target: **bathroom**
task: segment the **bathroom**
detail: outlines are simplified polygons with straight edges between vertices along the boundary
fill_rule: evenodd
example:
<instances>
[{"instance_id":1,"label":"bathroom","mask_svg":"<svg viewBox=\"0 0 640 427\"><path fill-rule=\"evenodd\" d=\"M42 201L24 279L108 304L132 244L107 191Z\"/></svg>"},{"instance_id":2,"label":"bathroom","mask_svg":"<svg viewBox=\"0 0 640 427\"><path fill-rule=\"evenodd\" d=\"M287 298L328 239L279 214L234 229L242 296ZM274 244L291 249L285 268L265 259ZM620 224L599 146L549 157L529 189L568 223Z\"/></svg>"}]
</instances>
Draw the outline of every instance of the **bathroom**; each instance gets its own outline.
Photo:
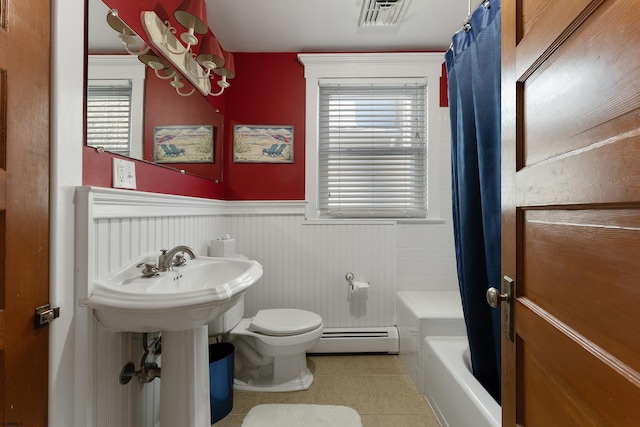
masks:
<instances>
[{"instance_id":1,"label":"bathroom","mask_svg":"<svg viewBox=\"0 0 640 427\"><path fill-rule=\"evenodd\" d=\"M430 218L422 221L307 221L307 204L305 200L305 161L309 148L304 142L307 125L304 110L306 84L301 61L296 53L251 53L235 55L236 76L226 94L212 101L225 118L223 142L231 137L232 124L282 124L294 127L294 162L282 165L233 163L230 154L222 155L225 185L213 185L225 194L203 195L217 199L211 207L197 203L183 216L172 206L172 198L138 202L142 205L134 210L136 218L113 218L113 214L105 213L105 218L95 218L94 240L86 246L109 252L93 254L94 275L100 276L141 252L153 251L159 245L189 244L198 254L206 254L210 240L229 234L235 239L238 251L263 265L264 275L245 297L246 311L250 313L265 308L293 307L321 314L326 327L338 327L356 330L369 327L394 327L395 317L395 297L398 290L418 290L426 288L423 277L431 277L427 290L456 290L455 261L451 236L450 179L448 175L448 123L445 94L440 93L445 86L442 54L428 54L419 59L429 74L429 138L434 141L429 156L429 180L435 184L429 192ZM152 393L125 389L112 379L127 361L139 359L140 342L120 334L114 334L98 326L90 335L100 348L120 348L130 359L114 361L109 351L95 351L95 384L105 384L91 400L114 403L96 406L92 413L82 415L99 422L139 399L145 400L144 407L151 415L159 409ZM154 124L197 123L201 99L177 98L165 81L150 76L146 82L146 101L154 111ZM349 301L349 286L344 276L353 271L356 280L369 282L371 287L364 305ZM98 167L85 172L83 184L101 187L104 177ZM85 146L84 161L101 162L106 154ZM179 111L172 116L157 106L169 98ZM271 99L282 99L276 110L260 103ZM100 195L101 188L91 192L93 201L117 196ZM186 196L199 196L190 185L183 185ZM164 206L147 215L143 206ZM260 67L264 62L279 63L277 69ZM125 248L125 253L111 254L113 246ZM243 101L250 97L257 102L249 109ZM141 414L140 425L148 425L147 414ZM263 85L258 82L280 80L278 85ZM148 165L136 164L140 191L140 169ZM181 176L169 178L181 187ZM413 57L397 59L412 65ZM129 236L139 236L139 241L128 242ZM230 153L230 146L224 145L225 154ZM187 118L191 110L197 118ZM218 132L215 143L222 142ZM154 383L144 387L153 390ZM235 117L230 123L226 117Z\"/></svg>"},{"instance_id":2,"label":"bathroom","mask_svg":"<svg viewBox=\"0 0 640 427\"><path fill-rule=\"evenodd\" d=\"M139 360L140 339L102 330L80 304L74 285L80 275L74 256L77 242L76 187L89 186L98 189L92 193L101 208L94 211L95 228L85 224L99 250L90 254L91 273L98 275L116 267L141 252L188 243L198 253L206 253L209 240L227 234L234 237L241 252L262 262L266 274L247 301L251 311L259 305L273 307L289 305L320 312L335 325L354 328L395 324L396 307L388 302L399 292L428 291L457 291L455 252L452 239L448 108L442 88L430 113L429 138L437 148L430 151L430 213L434 218L424 222L377 223L357 225L304 222L308 207L305 201L305 144L297 144L294 164L256 165L234 163L230 155L231 130L234 124L282 124L295 126L297 141L304 141L306 122L304 114L305 82L302 66L295 53L236 55L237 76L231 84L232 94L213 102L225 118L221 184L136 161L137 192L102 190L111 187L111 155L83 146L83 119L84 43L77 29L62 22L84 22L84 12L77 1L59 0L52 7L52 94L51 159L51 222L52 234L49 303L61 308L60 317L50 324L48 424L56 426L138 425L142 406L152 412L155 399L141 391L142 386L125 390L116 381L124 361ZM364 315L351 313L346 302L348 291L343 275L350 271L371 285ZM153 196L133 198L133 206L154 207L156 213L139 213L142 208L108 211L115 204L130 205L129 195L149 191ZM180 196L211 198L211 202L182 206ZM441 62L430 86L444 88ZM264 99L265 104L253 103L248 110L244 98ZM461 6L463 17L467 12L466 0ZM279 100L278 108L273 108L273 99ZM263 66L274 61L279 67ZM307 292L317 292L312 299Z\"/></svg>"},{"instance_id":3,"label":"bathroom","mask_svg":"<svg viewBox=\"0 0 640 427\"><path fill-rule=\"evenodd\" d=\"M282 165L225 164L225 175L231 180L234 172L253 176L253 169L261 167L282 185L264 187L267 180L247 180L231 189L239 194L250 193L249 201L236 200L205 202L176 200L173 196L155 194L140 196L126 194L133 217L119 218L107 211L119 196L97 187L76 195L76 202L91 198L93 206L89 211L100 212L99 218L82 219L81 224L95 224L86 231L94 236L85 246L100 249L87 264L94 265L95 273L80 273L100 276L141 253L151 252L161 247L187 243L198 254L206 254L210 241L228 234L234 238L237 251L261 263L264 270L263 278L247 292L245 299L247 313L267 308L293 307L321 314L326 327L338 327L352 329L395 326L395 303L397 291L432 290L436 291L455 290L457 286L451 224L446 218L451 215L448 167L448 120L446 107L440 107L441 97L432 98L435 121L430 127L438 152L433 153L431 160L438 159L431 169L440 173L433 178L437 185L431 193L438 196L431 205L437 216L427 221L409 221L401 223L385 220L323 222L305 220L307 204L304 200L303 167L297 163ZM97 391L96 401L113 402L114 408L104 404L95 407L94 413L85 415L95 420L102 420L138 399L150 399L144 406L151 414L158 410L156 400L145 391L134 396L136 388L126 390L115 380L125 362L139 360L140 341L95 326L94 338L104 350L95 353L95 384L109 385ZM280 76L291 76L278 88L303 102L305 85L297 53L236 55L236 69L246 68L260 75L258 64L275 57L283 64L279 70ZM371 286L363 306L349 300L349 284L344 276L351 271L357 281L367 281ZM441 55L434 55L430 69L439 90L442 70ZM305 127L303 109L285 112L296 129ZM246 123L281 122L277 118L247 118ZM241 79L256 80L249 75L235 78L232 88L241 88ZM85 156L94 158L106 155L86 147ZM124 357L115 361L110 355L116 347ZM270 195L271 200L254 200L259 192ZM304 146L296 146L296 158L303 155ZM225 115L235 106L227 100ZM425 288L424 277L431 277L429 286ZM113 247L124 248L123 252L113 252ZM267 170L268 165L282 170ZM259 88L241 89L250 92ZM274 97L274 92L264 96Z\"/></svg>"}]
</instances>

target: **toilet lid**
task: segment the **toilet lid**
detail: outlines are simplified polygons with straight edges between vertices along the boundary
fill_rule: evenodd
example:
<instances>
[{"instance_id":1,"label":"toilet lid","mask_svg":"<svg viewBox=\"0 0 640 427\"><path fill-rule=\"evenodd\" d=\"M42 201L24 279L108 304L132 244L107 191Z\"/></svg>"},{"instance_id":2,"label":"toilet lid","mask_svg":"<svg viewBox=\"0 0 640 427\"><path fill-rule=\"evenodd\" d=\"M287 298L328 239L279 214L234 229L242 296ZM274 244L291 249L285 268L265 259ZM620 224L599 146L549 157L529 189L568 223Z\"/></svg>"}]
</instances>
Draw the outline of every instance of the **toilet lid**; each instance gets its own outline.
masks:
<instances>
[{"instance_id":1,"label":"toilet lid","mask_svg":"<svg viewBox=\"0 0 640 427\"><path fill-rule=\"evenodd\" d=\"M300 334L314 330L321 326L323 320L318 314L303 310L295 309L268 309L266 310L260 310L253 318L249 327L250 331L257 332L268 335L293 335Z\"/></svg>"}]
</instances>

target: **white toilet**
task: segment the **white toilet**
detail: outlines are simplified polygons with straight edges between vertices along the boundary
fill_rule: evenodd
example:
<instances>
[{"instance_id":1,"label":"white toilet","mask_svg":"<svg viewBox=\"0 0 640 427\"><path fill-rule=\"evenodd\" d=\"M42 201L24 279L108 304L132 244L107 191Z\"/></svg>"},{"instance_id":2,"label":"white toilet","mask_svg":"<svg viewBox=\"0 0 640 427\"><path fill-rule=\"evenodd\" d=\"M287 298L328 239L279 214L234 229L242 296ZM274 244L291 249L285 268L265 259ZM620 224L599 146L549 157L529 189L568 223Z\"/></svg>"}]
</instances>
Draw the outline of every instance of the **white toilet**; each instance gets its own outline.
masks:
<instances>
[{"instance_id":1,"label":"white toilet","mask_svg":"<svg viewBox=\"0 0 640 427\"><path fill-rule=\"evenodd\" d=\"M306 364L306 351L314 346L319 341L323 331L322 318L317 314L307 311L295 309L273 309L261 310L252 318L241 318L244 314L244 296L242 296L236 305L222 316L208 324L210 338L221 335L235 346L234 375L234 388L238 390L273 392L295 391L308 389L313 381L313 376Z\"/></svg>"}]
</instances>

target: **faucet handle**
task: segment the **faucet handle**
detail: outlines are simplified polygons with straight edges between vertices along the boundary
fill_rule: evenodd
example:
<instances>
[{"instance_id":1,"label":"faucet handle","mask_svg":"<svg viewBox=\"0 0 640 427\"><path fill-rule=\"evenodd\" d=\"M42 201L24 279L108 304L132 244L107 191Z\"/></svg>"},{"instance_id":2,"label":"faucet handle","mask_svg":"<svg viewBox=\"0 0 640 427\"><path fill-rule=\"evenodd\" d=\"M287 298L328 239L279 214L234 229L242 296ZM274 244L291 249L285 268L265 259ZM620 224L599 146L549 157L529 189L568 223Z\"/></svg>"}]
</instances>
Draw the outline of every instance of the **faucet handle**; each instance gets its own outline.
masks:
<instances>
[{"instance_id":1,"label":"faucet handle","mask_svg":"<svg viewBox=\"0 0 640 427\"><path fill-rule=\"evenodd\" d=\"M184 255L182 254L176 254L172 262L172 266L177 267L181 267L186 265L187 263L187 261Z\"/></svg>"},{"instance_id":2,"label":"faucet handle","mask_svg":"<svg viewBox=\"0 0 640 427\"><path fill-rule=\"evenodd\" d=\"M155 265L146 263L141 263L136 266L138 268L143 268L142 275L144 278L153 277L159 275L159 270Z\"/></svg>"}]
</instances>

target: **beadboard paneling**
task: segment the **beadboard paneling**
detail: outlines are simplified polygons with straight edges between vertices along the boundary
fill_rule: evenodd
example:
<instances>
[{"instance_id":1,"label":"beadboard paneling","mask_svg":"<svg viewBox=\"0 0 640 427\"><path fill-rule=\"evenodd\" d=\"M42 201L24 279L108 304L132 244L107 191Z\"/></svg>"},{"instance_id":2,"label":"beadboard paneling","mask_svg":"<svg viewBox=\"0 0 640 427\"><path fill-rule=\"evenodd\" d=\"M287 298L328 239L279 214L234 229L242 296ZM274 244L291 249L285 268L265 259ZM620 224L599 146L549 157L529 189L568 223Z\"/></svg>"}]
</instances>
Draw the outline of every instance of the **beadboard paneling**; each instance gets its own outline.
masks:
<instances>
[{"instance_id":1,"label":"beadboard paneling","mask_svg":"<svg viewBox=\"0 0 640 427\"><path fill-rule=\"evenodd\" d=\"M231 218L230 234L237 239L237 251L263 264L264 276L246 293L246 316L254 315L260 308L299 308L315 312L322 316L326 327L347 327L390 326L394 324L394 306L389 301L395 301L396 241L395 224L305 224L303 215L236 215ZM354 273L356 280L371 283L367 295L350 295L350 289L345 277L348 272Z\"/></svg>"},{"instance_id":2,"label":"beadboard paneling","mask_svg":"<svg viewBox=\"0 0 640 427\"><path fill-rule=\"evenodd\" d=\"M252 315L262 308L292 307L314 311L322 316L326 327L370 327L395 325L396 291L457 289L451 222L446 216L442 224L395 223L391 221L371 223L353 222L308 222L304 220L304 202L226 202L107 189L79 188L76 195L77 236L76 257L76 295L80 302L91 291L91 281L137 256L182 244L190 245L198 254L206 254L211 240L229 234L236 239L236 251L262 263L265 275L246 293L246 315ZM76 322L78 344L76 356L79 373L77 403L86 407L87 427L154 427L159 413L159 380L142 386L135 380L124 386L118 383L120 371L129 360L139 366L142 350L141 334L117 333L106 330L96 322L88 309L81 305ZM351 296L345 276L348 271L354 273L356 280L371 283L366 298Z\"/></svg>"},{"instance_id":3,"label":"beadboard paneling","mask_svg":"<svg viewBox=\"0 0 640 427\"><path fill-rule=\"evenodd\" d=\"M76 280L76 293L81 302L92 289L92 280L143 254L154 252L184 244L193 248L197 254L206 254L209 240L228 229L228 217L224 215L224 205L217 201L206 201L201 199L116 190L81 187L76 192L77 239L76 250L77 275ZM102 327L89 312L88 308L79 306L87 312L76 321L90 323L76 325L79 331L77 354L79 372L85 379L78 394L85 402L88 427L153 427L158 423L160 381L156 380L146 385L139 384L136 378L124 386L119 383L120 372L127 362L133 362L138 370L143 352L142 334L113 332ZM147 362L157 362L152 355Z\"/></svg>"}]
</instances>

